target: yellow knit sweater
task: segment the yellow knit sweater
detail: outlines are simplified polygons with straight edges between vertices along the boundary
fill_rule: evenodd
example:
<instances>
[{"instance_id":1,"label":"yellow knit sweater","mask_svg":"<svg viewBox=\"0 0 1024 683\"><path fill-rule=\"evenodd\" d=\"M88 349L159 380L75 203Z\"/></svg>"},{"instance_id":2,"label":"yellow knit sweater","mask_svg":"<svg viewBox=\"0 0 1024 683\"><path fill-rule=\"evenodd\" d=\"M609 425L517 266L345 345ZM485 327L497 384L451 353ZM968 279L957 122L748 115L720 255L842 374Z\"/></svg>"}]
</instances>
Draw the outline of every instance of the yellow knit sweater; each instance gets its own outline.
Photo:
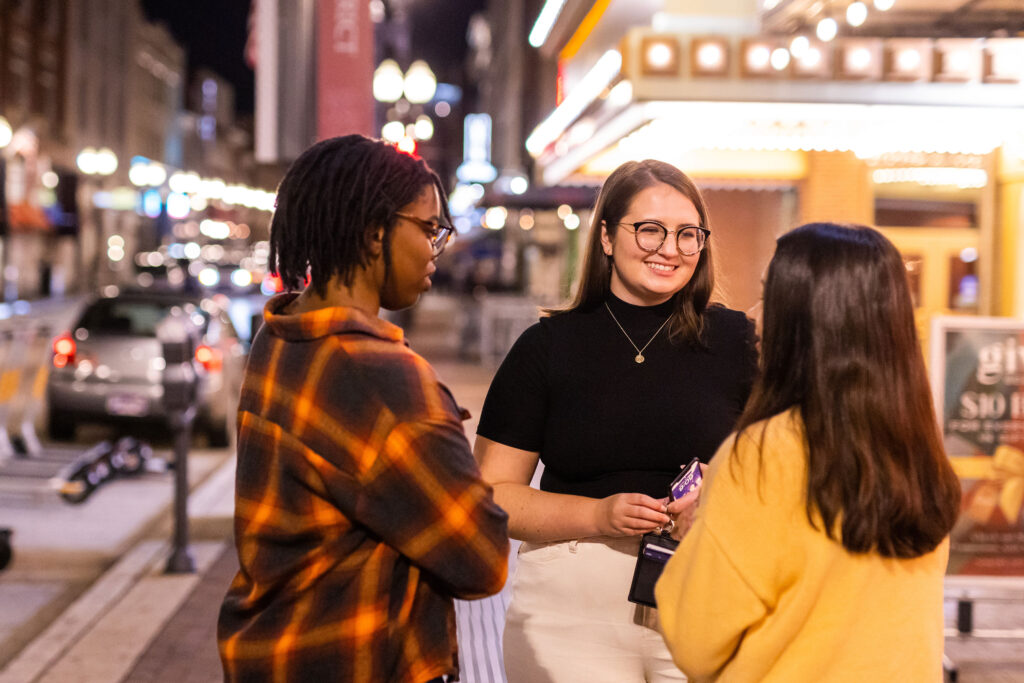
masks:
<instances>
[{"instance_id":1,"label":"yellow knit sweater","mask_svg":"<svg viewBox=\"0 0 1024 683\"><path fill-rule=\"evenodd\" d=\"M943 646L943 579L948 557L948 538L933 553L911 560L884 558L875 553L853 554L809 524L805 509L806 456L802 422L794 410L754 426L733 453L733 436L721 446L710 466L696 520L658 582L655 591L663 634L677 664L693 680L799 683L805 681L909 682L940 681ZM761 427L765 429L762 457L759 461Z\"/></svg>"}]
</instances>

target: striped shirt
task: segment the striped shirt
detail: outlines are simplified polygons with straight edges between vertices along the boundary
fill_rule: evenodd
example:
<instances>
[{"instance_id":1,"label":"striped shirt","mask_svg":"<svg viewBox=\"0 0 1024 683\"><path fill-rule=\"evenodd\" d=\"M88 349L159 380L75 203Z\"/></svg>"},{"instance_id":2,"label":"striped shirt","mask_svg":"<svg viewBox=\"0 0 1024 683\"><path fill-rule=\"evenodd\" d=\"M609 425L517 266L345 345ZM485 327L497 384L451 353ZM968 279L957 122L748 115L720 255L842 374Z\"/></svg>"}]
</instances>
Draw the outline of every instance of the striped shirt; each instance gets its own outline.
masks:
<instances>
[{"instance_id":1,"label":"striped shirt","mask_svg":"<svg viewBox=\"0 0 1024 683\"><path fill-rule=\"evenodd\" d=\"M507 517L480 476L461 424L460 409L427 362L408 348L400 328L351 308L330 308L293 315L280 313L296 295L287 293L269 301L248 361L239 405L235 535L240 567L221 608L218 637L226 681L423 681L458 673L453 598L474 599L498 592L506 581L508 548Z\"/></svg>"}]
</instances>

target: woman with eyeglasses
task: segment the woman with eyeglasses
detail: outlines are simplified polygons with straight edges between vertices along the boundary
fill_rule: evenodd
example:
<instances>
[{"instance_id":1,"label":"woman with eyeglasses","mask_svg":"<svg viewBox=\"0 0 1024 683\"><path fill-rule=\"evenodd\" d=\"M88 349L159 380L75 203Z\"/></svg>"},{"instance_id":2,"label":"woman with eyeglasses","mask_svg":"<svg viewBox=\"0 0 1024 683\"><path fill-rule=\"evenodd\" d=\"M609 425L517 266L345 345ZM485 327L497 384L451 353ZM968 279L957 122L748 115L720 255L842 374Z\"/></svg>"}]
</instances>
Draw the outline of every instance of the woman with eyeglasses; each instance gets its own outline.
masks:
<instances>
[{"instance_id":1,"label":"woman with eyeglasses","mask_svg":"<svg viewBox=\"0 0 1024 683\"><path fill-rule=\"evenodd\" d=\"M762 372L734 435L720 447L710 466L695 523L664 570L655 592L665 636L679 666L697 680L748 681L936 681L942 680L943 630L943 582L949 551L948 535L957 517L961 488L943 449L917 333L905 266L895 246L877 231L864 226L819 223L805 225L780 237L764 284Z\"/></svg>"},{"instance_id":2,"label":"woman with eyeglasses","mask_svg":"<svg viewBox=\"0 0 1024 683\"><path fill-rule=\"evenodd\" d=\"M504 634L504 661L509 683L577 681L622 683L683 680L658 632L655 609L627 601L642 534L671 526L677 539L684 532L696 494L669 503L669 484L693 456L706 463L742 413L757 368L753 324L741 313L710 303L713 287L711 227L702 194L688 177L670 164L649 160L621 165L604 183L594 209L583 270L575 300L524 332L498 370L485 400L474 451L499 503L509 514L510 536L522 540ZM529 486L539 460L545 465L538 489Z\"/></svg>"},{"instance_id":3,"label":"woman with eyeglasses","mask_svg":"<svg viewBox=\"0 0 1024 683\"><path fill-rule=\"evenodd\" d=\"M441 182L425 163L384 142L353 135L317 142L294 162L279 187L270 236L270 263L290 291L269 300L247 364L239 403L235 520L235 539L240 566L219 612L218 637L225 681L326 681L435 683L457 672L453 598L474 599L498 592L506 579L508 547L506 515L495 503L469 448L456 402L428 364L405 344L402 330L378 317L379 310L409 307L429 288L435 261L451 235Z\"/></svg>"}]
</instances>

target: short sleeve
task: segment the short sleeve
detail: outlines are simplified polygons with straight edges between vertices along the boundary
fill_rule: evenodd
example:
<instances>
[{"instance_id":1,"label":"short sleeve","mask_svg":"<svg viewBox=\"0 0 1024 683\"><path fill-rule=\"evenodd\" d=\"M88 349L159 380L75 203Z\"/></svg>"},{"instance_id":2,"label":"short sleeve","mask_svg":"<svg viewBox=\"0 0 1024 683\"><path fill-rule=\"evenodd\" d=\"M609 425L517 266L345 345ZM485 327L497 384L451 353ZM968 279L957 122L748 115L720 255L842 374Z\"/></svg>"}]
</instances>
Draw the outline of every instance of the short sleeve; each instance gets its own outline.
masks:
<instances>
[{"instance_id":1,"label":"short sleeve","mask_svg":"<svg viewBox=\"0 0 1024 683\"><path fill-rule=\"evenodd\" d=\"M532 452L539 452L542 447L548 396L548 360L551 344L550 332L547 321L541 321L528 328L515 343L497 371L486 396L477 432L478 435L504 445Z\"/></svg>"}]
</instances>

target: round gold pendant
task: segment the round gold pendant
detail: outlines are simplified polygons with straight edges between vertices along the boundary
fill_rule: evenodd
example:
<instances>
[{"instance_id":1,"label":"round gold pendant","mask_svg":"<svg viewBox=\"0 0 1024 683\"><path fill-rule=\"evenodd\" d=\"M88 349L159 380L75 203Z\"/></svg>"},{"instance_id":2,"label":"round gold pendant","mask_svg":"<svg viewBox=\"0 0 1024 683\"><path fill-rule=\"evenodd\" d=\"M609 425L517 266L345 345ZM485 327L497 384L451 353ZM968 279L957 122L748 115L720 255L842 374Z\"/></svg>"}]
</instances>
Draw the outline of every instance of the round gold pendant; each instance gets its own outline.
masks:
<instances>
[{"instance_id":1,"label":"round gold pendant","mask_svg":"<svg viewBox=\"0 0 1024 683\"><path fill-rule=\"evenodd\" d=\"M635 358L635 362L639 364L644 362L644 356L641 354L639 352Z\"/></svg>"}]
</instances>

